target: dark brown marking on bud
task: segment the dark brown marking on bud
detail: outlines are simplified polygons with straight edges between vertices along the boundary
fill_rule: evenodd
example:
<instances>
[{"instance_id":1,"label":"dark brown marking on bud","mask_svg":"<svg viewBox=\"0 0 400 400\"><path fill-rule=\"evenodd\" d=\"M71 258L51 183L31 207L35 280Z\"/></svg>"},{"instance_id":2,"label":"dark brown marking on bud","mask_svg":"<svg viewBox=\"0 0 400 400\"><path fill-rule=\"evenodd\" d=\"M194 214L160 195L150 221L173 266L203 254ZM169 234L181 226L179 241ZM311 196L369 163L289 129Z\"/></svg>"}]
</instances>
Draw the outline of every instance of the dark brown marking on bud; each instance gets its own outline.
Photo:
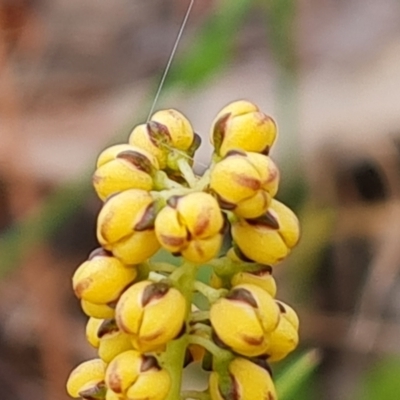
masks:
<instances>
[{"instance_id":1,"label":"dark brown marking on bud","mask_svg":"<svg viewBox=\"0 0 400 400\"><path fill-rule=\"evenodd\" d=\"M231 115L231 113L227 113L223 115L215 122L213 130L213 142L216 153L219 154L225 135L226 127L228 121Z\"/></svg>"},{"instance_id":2,"label":"dark brown marking on bud","mask_svg":"<svg viewBox=\"0 0 400 400\"><path fill-rule=\"evenodd\" d=\"M137 169L146 173L150 174L152 171L153 167L149 159L144 155L136 151L131 150L127 150L122 152L117 155L117 158L122 159L128 162L134 166Z\"/></svg>"},{"instance_id":3,"label":"dark brown marking on bud","mask_svg":"<svg viewBox=\"0 0 400 400\"><path fill-rule=\"evenodd\" d=\"M158 282L148 285L144 290L142 296L142 306L144 307L148 304L153 300L155 299L159 299L165 296L170 289L170 287L167 283L163 282Z\"/></svg>"},{"instance_id":4,"label":"dark brown marking on bud","mask_svg":"<svg viewBox=\"0 0 400 400\"><path fill-rule=\"evenodd\" d=\"M97 337L101 339L103 337L108 334L116 332L120 331L119 330L115 319L105 319L102 323L98 329L97 333Z\"/></svg>"},{"instance_id":5,"label":"dark brown marking on bud","mask_svg":"<svg viewBox=\"0 0 400 400\"><path fill-rule=\"evenodd\" d=\"M181 255L181 252L172 252L171 254L175 257L181 257L182 253Z\"/></svg>"},{"instance_id":6,"label":"dark brown marking on bud","mask_svg":"<svg viewBox=\"0 0 400 400\"><path fill-rule=\"evenodd\" d=\"M246 289L242 288L235 288L225 297L228 299L233 300L242 301L248 304L254 308L258 308L258 305L254 297L250 291Z\"/></svg>"},{"instance_id":7,"label":"dark brown marking on bud","mask_svg":"<svg viewBox=\"0 0 400 400\"><path fill-rule=\"evenodd\" d=\"M179 196L177 195L175 196L171 196L167 201L167 205L171 207L172 208L176 209L178 205L179 201L183 196Z\"/></svg>"},{"instance_id":8,"label":"dark brown marking on bud","mask_svg":"<svg viewBox=\"0 0 400 400\"><path fill-rule=\"evenodd\" d=\"M271 377L273 377L273 373L271 367L267 361L267 358L270 356L268 355L265 355L251 359L252 362L262 368L268 372Z\"/></svg>"},{"instance_id":9,"label":"dark brown marking on bud","mask_svg":"<svg viewBox=\"0 0 400 400\"><path fill-rule=\"evenodd\" d=\"M248 263L254 263L254 260L251 259L246 256L242 251L239 246L235 243L233 245L233 249L237 257L241 260Z\"/></svg>"},{"instance_id":10,"label":"dark brown marking on bud","mask_svg":"<svg viewBox=\"0 0 400 400\"><path fill-rule=\"evenodd\" d=\"M258 191L261 187L261 183L259 179L253 178L239 172L233 175L233 180L238 184L243 187L248 188L254 191Z\"/></svg>"},{"instance_id":11,"label":"dark brown marking on bud","mask_svg":"<svg viewBox=\"0 0 400 400\"><path fill-rule=\"evenodd\" d=\"M146 124L148 135L149 137L154 146L160 148L161 146L166 144L169 145L171 144L171 136L167 127L167 126L164 125L155 121L151 121Z\"/></svg>"},{"instance_id":12,"label":"dark brown marking on bud","mask_svg":"<svg viewBox=\"0 0 400 400\"><path fill-rule=\"evenodd\" d=\"M232 149L227 152L223 159L225 159L232 156L237 156L237 155L245 157L247 157L246 151L245 153L244 151L237 149Z\"/></svg>"},{"instance_id":13,"label":"dark brown marking on bud","mask_svg":"<svg viewBox=\"0 0 400 400\"><path fill-rule=\"evenodd\" d=\"M210 224L210 216L206 209L204 210L198 214L197 220L194 228L195 228L193 232L192 231L193 236L198 237L202 236L205 231L206 231Z\"/></svg>"},{"instance_id":14,"label":"dark brown marking on bud","mask_svg":"<svg viewBox=\"0 0 400 400\"><path fill-rule=\"evenodd\" d=\"M103 400L105 397L107 389L105 384L104 381L103 381L90 388L82 391L78 393L81 398L85 400Z\"/></svg>"},{"instance_id":15,"label":"dark brown marking on bud","mask_svg":"<svg viewBox=\"0 0 400 400\"><path fill-rule=\"evenodd\" d=\"M174 340L179 338L183 336L186 332L186 326L184 322L180 330L174 339Z\"/></svg>"},{"instance_id":16,"label":"dark brown marking on bud","mask_svg":"<svg viewBox=\"0 0 400 400\"><path fill-rule=\"evenodd\" d=\"M276 400L276 399L270 391L268 391L267 395L266 400Z\"/></svg>"},{"instance_id":17,"label":"dark brown marking on bud","mask_svg":"<svg viewBox=\"0 0 400 400\"><path fill-rule=\"evenodd\" d=\"M231 211L235 209L237 205L229 202L223 198L217 193L213 192L214 196L215 196L220 207L225 210Z\"/></svg>"},{"instance_id":18,"label":"dark brown marking on bud","mask_svg":"<svg viewBox=\"0 0 400 400\"><path fill-rule=\"evenodd\" d=\"M111 308L115 309L117 305L119 298L118 299L108 302L107 305L108 306ZM129 283L126 288L128 288L131 284L132 283Z\"/></svg>"},{"instance_id":19,"label":"dark brown marking on bud","mask_svg":"<svg viewBox=\"0 0 400 400\"><path fill-rule=\"evenodd\" d=\"M158 363L156 358L154 356L146 355L142 355L142 363L140 368L140 372L144 372L154 369L160 370L161 369Z\"/></svg>"},{"instance_id":20,"label":"dark brown marking on bud","mask_svg":"<svg viewBox=\"0 0 400 400\"><path fill-rule=\"evenodd\" d=\"M88 259L88 260L92 260L93 258L98 256L107 257L111 257L114 255L109 251L108 251L101 247L95 249L89 254Z\"/></svg>"},{"instance_id":21,"label":"dark brown marking on bud","mask_svg":"<svg viewBox=\"0 0 400 400\"><path fill-rule=\"evenodd\" d=\"M261 216L254 219L247 219L246 221L251 225L259 225L267 227L273 229L278 230L280 227L279 223L275 216L269 211L266 212L266 213Z\"/></svg>"},{"instance_id":22,"label":"dark brown marking on bud","mask_svg":"<svg viewBox=\"0 0 400 400\"><path fill-rule=\"evenodd\" d=\"M179 247L183 246L186 242L186 238L169 236L165 235L160 235L161 237L161 242L169 246L178 247ZM181 254L179 253L173 253L179 255Z\"/></svg>"},{"instance_id":23,"label":"dark brown marking on bud","mask_svg":"<svg viewBox=\"0 0 400 400\"><path fill-rule=\"evenodd\" d=\"M231 384L229 392L226 395L226 400L240 400L239 385L238 381L237 380L232 373L230 376L232 384Z\"/></svg>"},{"instance_id":24,"label":"dark brown marking on bud","mask_svg":"<svg viewBox=\"0 0 400 400\"><path fill-rule=\"evenodd\" d=\"M211 338L214 343L221 348L228 350L232 350L217 334L214 329L212 331Z\"/></svg>"},{"instance_id":25,"label":"dark brown marking on bud","mask_svg":"<svg viewBox=\"0 0 400 400\"><path fill-rule=\"evenodd\" d=\"M219 233L223 235L224 237L229 235L229 231L230 225L229 221L226 215L223 212L223 224L219 232Z\"/></svg>"},{"instance_id":26,"label":"dark brown marking on bud","mask_svg":"<svg viewBox=\"0 0 400 400\"><path fill-rule=\"evenodd\" d=\"M286 314L287 311L283 304L279 301L276 301L277 304L281 313Z\"/></svg>"},{"instance_id":27,"label":"dark brown marking on bud","mask_svg":"<svg viewBox=\"0 0 400 400\"><path fill-rule=\"evenodd\" d=\"M102 222L100 228L100 233L102 238L107 242L109 242L108 238L108 234L109 230L108 227L109 225L112 221L114 217L114 213L115 212L111 211L107 213Z\"/></svg>"},{"instance_id":28,"label":"dark brown marking on bud","mask_svg":"<svg viewBox=\"0 0 400 400\"><path fill-rule=\"evenodd\" d=\"M201 136L196 133L194 133L193 141L192 142L190 146L187 150L187 154L191 157L193 157L195 153L200 146L202 142Z\"/></svg>"},{"instance_id":29,"label":"dark brown marking on bud","mask_svg":"<svg viewBox=\"0 0 400 400\"><path fill-rule=\"evenodd\" d=\"M82 294L92 283L92 279L88 277L87 278L80 281L79 282L74 288L74 292L77 297L77 298L81 299L82 298Z\"/></svg>"},{"instance_id":30,"label":"dark brown marking on bud","mask_svg":"<svg viewBox=\"0 0 400 400\"><path fill-rule=\"evenodd\" d=\"M270 152L270 147L268 144L260 153L264 155L268 156Z\"/></svg>"},{"instance_id":31,"label":"dark brown marking on bud","mask_svg":"<svg viewBox=\"0 0 400 400\"><path fill-rule=\"evenodd\" d=\"M241 337L245 342L252 346L259 346L263 343L264 339L264 337L262 336L257 337L249 336L245 334L242 334Z\"/></svg>"},{"instance_id":32,"label":"dark brown marking on bud","mask_svg":"<svg viewBox=\"0 0 400 400\"><path fill-rule=\"evenodd\" d=\"M110 389L117 394L122 393L122 383L121 378L118 372L119 367L118 362L114 362L109 365L108 370L109 368L107 382ZM111 366L111 371L110 369Z\"/></svg>"},{"instance_id":33,"label":"dark brown marking on bud","mask_svg":"<svg viewBox=\"0 0 400 400\"><path fill-rule=\"evenodd\" d=\"M158 208L156 202L152 202L147 206L145 211L140 221L135 225L134 230L138 232L154 229L155 222L157 214Z\"/></svg>"}]
</instances>

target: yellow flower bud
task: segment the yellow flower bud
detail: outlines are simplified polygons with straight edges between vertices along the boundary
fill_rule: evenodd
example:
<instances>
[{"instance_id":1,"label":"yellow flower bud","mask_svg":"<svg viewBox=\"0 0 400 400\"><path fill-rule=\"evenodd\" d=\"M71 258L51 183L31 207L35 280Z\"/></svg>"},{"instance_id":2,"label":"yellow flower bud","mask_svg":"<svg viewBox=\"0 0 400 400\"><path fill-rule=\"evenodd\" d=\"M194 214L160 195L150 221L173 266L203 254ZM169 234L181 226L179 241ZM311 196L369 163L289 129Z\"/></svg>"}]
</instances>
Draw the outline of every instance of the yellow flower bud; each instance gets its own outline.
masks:
<instances>
[{"instance_id":1,"label":"yellow flower bud","mask_svg":"<svg viewBox=\"0 0 400 400\"><path fill-rule=\"evenodd\" d=\"M286 258L292 249L297 243L300 236L299 223L295 214L285 205L273 199L271 203L270 207L265 215L253 220L240 220L232 225L232 235L235 242L244 256L251 260L261 264L272 265L276 264Z\"/></svg>"},{"instance_id":2,"label":"yellow flower bud","mask_svg":"<svg viewBox=\"0 0 400 400\"><path fill-rule=\"evenodd\" d=\"M167 371L162 369L154 369L142 373L137 380L127 391L126 395L129 400L140 400L144 399L149 400L164 400L167 396L169 392L171 385L171 379Z\"/></svg>"},{"instance_id":3,"label":"yellow flower bud","mask_svg":"<svg viewBox=\"0 0 400 400\"><path fill-rule=\"evenodd\" d=\"M171 139L171 143L174 148L184 151L189 149L193 142L194 138L194 134L193 129L190 123L186 117L176 110L172 109L162 110L157 112L151 117L151 121L154 121L167 127Z\"/></svg>"},{"instance_id":4,"label":"yellow flower bud","mask_svg":"<svg viewBox=\"0 0 400 400\"><path fill-rule=\"evenodd\" d=\"M82 392L91 391L97 392L95 391L100 388L104 384L106 365L102 360L98 359L93 359L85 362L76 367L71 373L68 379L66 387L68 393L71 397L76 398L80 398Z\"/></svg>"},{"instance_id":5,"label":"yellow flower bud","mask_svg":"<svg viewBox=\"0 0 400 400\"><path fill-rule=\"evenodd\" d=\"M145 356L134 350L130 350L120 354L113 359L107 368L106 373L106 383L108 388L113 392L120 395L122 398L126 398L130 400L163 400L167 395L171 385L171 381L168 373L159 367L155 358L151 356Z\"/></svg>"},{"instance_id":6,"label":"yellow flower bud","mask_svg":"<svg viewBox=\"0 0 400 400\"><path fill-rule=\"evenodd\" d=\"M105 304L97 304L89 302L83 299L81 301L81 306L83 311L87 316L99 319L106 319L113 318L115 314L115 309L109 305Z\"/></svg>"},{"instance_id":7,"label":"yellow flower bud","mask_svg":"<svg viewBox=\"0 0 400 400\"><path fill-rule=\"evenodd\" d=\"M224 223L221 211L217 202L211 195L203 192L196 192L180 197L176 196L170 199L167 206L158 213L155 223L155 229L158 240L165 249L175 254L180 254L189 261L197 263L203 263L215 257L219 252L222 242L222 235L221 233Z\"/></svg>"},{"instance_id":8,"label":"yellow flower bud","mask_svg":"<svg viewBox=\"0 0 400 400\"><path fill-rule=\"evenodd\" d=\"M112 360L119 354L133 348L129 335L121 331L116 324L115 320L109 319L103 321L102 325L98 329L99 344L98 353L99 357L106 363L108 363Z\"/></svg>"},{"instance_id":9,"label":"yellow flower bud","mask_svg":"<svg viewBox=\"0 0 400 400\"><path fill-rule=\"evenodd\" d=\"M87 323L86 328L86 337L88 341L94 348L98 348L100 344L100 339L98 336L98 331L104 320L96 318L90 317Z\"/></svg>"},{"instance_id":10,"label":"yellow flower bud","mask_svg":"<svg viewBox=\"0 0 400 400\"><path fill-rule=\"evenodd\" d=\"M240 101L231 104L221 110L214 121L211 132L211 140L214 145L217 154L223 157L231 150L242 150L267 154L276 139L277 129L275 122L271 117L259 111L258 107L251 103L246 101Z\"/></svg>"},{"instance_id":11,"label":"yellow flower bud","mask_svg":"<svg viewBox=\"0 0 400 400\"><path fill-rule=\"evenodd\" d=\"M223 160L217 163L211 172L210 181L210 187L218 196L220 203L223 208L232 209L239 216L246 218L255 218L265 213L269 207L272 197L276 195L278 189L279 177L279 172L274 162L267 156L256 153L236 151L230 151Z\"/></svg>"},{"instance_id":12,"label":"yellow flower bud","mask_svg":"<svg viewBox=\"0 0 400 400\"><path fill-rule=\"evenodd\" d=\"M168 128L164 125L155 121L150 121L149 123L136 126L130 135L129 140L129 144L140 148L151 154L151 155L157 159L160 169L164 169L167 165L168 152L171 152L172 146L172 138Z\"/></svg>"},{"instance_id":13,"label":"yellow flower bud","mask_svg":"<svg viewBox=\"0 0 400 400\"><path fill-rule=\"evenodd\" d=\"M116 145L104 151L99 157L97 164L97 169L93 177L93 183L96 191L101 199L104 200L109 196L115 193L134 188L150 191L153 187L153 182L152 175L158 167L158 163L156 158L144 150L137 147L126 144L124 145Z\"/></svg>"},{"instance_id":14,"label":"yellow flower bud","mask_svg":"<svg viewBox=\"0 0 400 400\"><path fill-rule=\"evenodd\" d=\"M257 356L265 353L269 343L269 334L277 327L280 316L279 307L268 292L257 286L249 284L242 284L233 288L226 298L222 298L212 305L210 312L210 320L217 337L227 346L237 353L250 357Z\"/></svg>"},{"instance_id":15,"label":"yellow flower bud","mask_svg":"<svg viewBox=\"0 0 400 400\"><path fill-rule=\"evenodd\" d=\"M238 400L254 400L258 399L267 400L277 400L277 396L274 384L268 367L263 367L243 358L236 358L228 366L231 380L231 388L229 393L221 394L220 381L219 376L217 372L212 372L210 376L209 384L211 400L225 400L229 394L234 394L234 398Z\"/></svg>"},{"instance_id":16,"label":"yellow flower bud","mask_svg":"<svg viewBox=\"0 0 400 400\"><path fill-rule=\"evenodd\" d=\"M134 347L143 352L156 350L178 336L183 327L186 313L186 302L184 297L177 289L173 288L162 282L154 283L150 281L143 281L135 284L125 291L118 302L116 310L116 317L117 323L121 330L131 335Z\"/></svg>"},{"instance_id":17,"label":"yellow flower bud","mask_svg":"<svg viewBox=\"0 0 400 400\"><path fill-rule=\"evenodd\" d=\"M101 245L105 248L110 251L125 264L137 264L143 262L157 252L160 246L154 233L153 224L156 212L154 200L149 193L145 191L137 189L131 189L120 193L108 199L99 214L97 225L97 237Z\"/></svg>"},{"instance_id":18,"label":"yellow flower bud","mask_svg":"<svg viewBox=\"0 0 400 400\"><path fill-rule=\"evenodd\" d=\"M89 260L83 263L75 272L73 278L73 287L77 297L96 304L106 304L115 301L126 287L136 278L137 272L134 267L125 266L116 258L109 253L101 249L97 249L89 256Z\"/></svg>"},{"instance_id":19,"label":"yellow flower bud","mask_svg":"<svg viewBox=\"0 0 400 400\"><path fill-rule=\"evenodd\" d=\"M266 352L268 362L275 362L283 359L297 347L299 339L298 333L299 325L299 320L295 311L287 305L277 300L277 302L281 312L281 317L277 328L271 333L270 338L269 346Z\"/></svg>"},{"instance_id":20,"label":"yellow flower bud","mask_svg":"<svg viewBox=\"0 0 400 400\"><path fill-rule=\"evenodd\" d=\"M277 288L275 280L272 275L272 268L267 266L255 272L242 272L235 274L232 278L231 283L234 287L241 284L252 284L260 287L270 294L274 298L276 294Z\"/></svg>"}]
</instances>

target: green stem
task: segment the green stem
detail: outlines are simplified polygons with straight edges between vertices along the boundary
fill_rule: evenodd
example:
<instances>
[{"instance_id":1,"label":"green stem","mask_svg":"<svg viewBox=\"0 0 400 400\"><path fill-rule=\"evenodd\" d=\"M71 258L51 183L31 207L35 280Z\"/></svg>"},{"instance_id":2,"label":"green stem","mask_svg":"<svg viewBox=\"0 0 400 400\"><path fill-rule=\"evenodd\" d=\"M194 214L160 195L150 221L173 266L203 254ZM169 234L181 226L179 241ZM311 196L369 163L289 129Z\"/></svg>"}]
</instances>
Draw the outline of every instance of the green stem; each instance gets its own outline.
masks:
<instances>
[{"instance_id":1,"label":"green stem","mask_svg":"<svg viewBox=\"0 0 400 400\"><path fill-rule=\"evenodd\" d=\"M156 172L153 176L153 183L155 190L163 190L178 189L185 188L180 184L170 179L164 171L156 171Z\"/></svg>"},{"instance_id":2,"label":"green stem","mask_svg":"<svg viewBox=\"0 0 400 400\"><path fill-rule=\"evenodd\" d=\"M211 326L201 323L196 323L192 326L191 327L191 332L201 333L201 332L205 333L208 337L210 337L212 333L212 329Z\"/></svg>"},{"instance_id":3,"label":"green stem","mask_svg":"<svg viewBox=\"0 0 400 400\"><path fill-rule=\"evenodd\" d=\"M193 334L188 336L188 344L196 344L201 346L211 353L216 359L222 362L230 361L233 357L232 353L219 347L211 340L207 338L197 335Z\"/></svg>"},{"instance_id":4,"label":"green stem","mask_svg":"<svg viewBox=\"0 0 400 400\"><path fill-rule=\"evenodd\" d=\"M210 400L210 396L207 392L189 391L183 391L181 395L181 399L184 400L188 399L203 400Z\"/></svg>"},{"instance_id":5,"label":"green stem","mask_svg":"<svg viewBox=\"0 0 400 400\"><path fill-rule=\"evenodd\" d=\"M181 398L180 392L181 388L184 359L189 335L185 334L180 337L180 338L169 343L165 352L160 358L161 363L164 369L166 369L171 378L171 388L167 397L166 400L176 400ZM189 326L194 283L197 272L197 268L195 265L186 262L171 274L170 279L174 282L174 286L182 293L186 300L186 326Z\"/></svg>"},{"instance_id":6,"label":"green stem","mask_svg":"<svg viewBox=\"0 0 400 400\"><path fill-rule=\"evenodd\" d=\"M214 303L228 292L226 289L215 289L202 282L198 281L194 281L194 289L202 294L207 298L210 303L210 304Z\"/></svg>"},{"instance_id":7,"label":"green stem","mask_svg":"<svg viewBox=\"0 0 400 400\"><path fill-rule=\"evenodd\" d=\"M202 321L207 320L210 318L210 314L209 311L196 311L192 313L190 321L192 323L198 322Z\"/></svg>"},{"instance_id":8,"label":"green stem","mask_svg":"<svg viewBox=\"0 0 400 400\"><path fill-rule=\"evenodd\" d=\"M173 273L177 268L176 266L165 262L152 262L150 263L149 264L149 270L151 271L160 272Z\"/></svg>"},{"instance_id":9,"label":"green stem","mask_svg":"<svg viewBox=\"0 0 400 400\"><path fill-rule=\"evenodd\" d=\"M198 180L198 178L196 177L192 168L189 164L187 160L187 159L182 157L177 160L177 164L180 171L182 175L190 187L192 188L196 187Z\"/></svg>"}]
</instances>

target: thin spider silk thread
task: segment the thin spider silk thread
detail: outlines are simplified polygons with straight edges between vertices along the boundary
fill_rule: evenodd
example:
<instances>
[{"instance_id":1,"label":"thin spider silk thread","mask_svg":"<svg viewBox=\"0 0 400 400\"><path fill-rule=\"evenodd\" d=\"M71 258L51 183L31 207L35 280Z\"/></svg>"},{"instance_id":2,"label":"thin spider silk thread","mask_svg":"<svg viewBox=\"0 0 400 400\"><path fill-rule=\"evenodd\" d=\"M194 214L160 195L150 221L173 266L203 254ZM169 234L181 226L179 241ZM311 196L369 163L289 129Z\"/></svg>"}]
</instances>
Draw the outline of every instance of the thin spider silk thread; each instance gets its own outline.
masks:
<instances>
[{"instance_id":1,"label":"thin spider silk thread","mask_svg":"<svg viewBox=\"0 0 400 400\"><path fill-rule=\"evenodd\" d=\"M177 50L179 44L183 35L184 30L186 26L194 4L196 0L191 0L188 7L178 32L177 37L174 44L172 49L161 79L154 99L147 118L147 123L149 122L161 93L163 87L167 76L170 69ZM190 156L182 151L176 149L164 143L163 142L163 146L185 158L186 158L194 162L194 158ZM205 168L208 168L208 166L198 161L197 164Z\"/></svg>"}]
</instances>

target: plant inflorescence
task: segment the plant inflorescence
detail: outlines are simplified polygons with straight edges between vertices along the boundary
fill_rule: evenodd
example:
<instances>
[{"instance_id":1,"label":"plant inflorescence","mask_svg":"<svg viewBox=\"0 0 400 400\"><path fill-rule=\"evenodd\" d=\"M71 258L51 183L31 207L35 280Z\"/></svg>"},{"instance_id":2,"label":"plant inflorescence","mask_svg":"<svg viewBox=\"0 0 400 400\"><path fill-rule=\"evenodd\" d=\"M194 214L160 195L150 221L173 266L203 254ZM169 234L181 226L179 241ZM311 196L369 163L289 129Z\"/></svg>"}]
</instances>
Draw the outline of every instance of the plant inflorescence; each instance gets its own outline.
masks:
<instances>
[{"instance_id":1,"label":"plant inflorescence","mask_svg":"<svg viewBox=\"0 0 400 400\"><path fill-rule=\"evenodd\" d=\"M273 400L277 398L269 364L283 359L297 347L299 320L291 306L275 299L277 288L271 272L289 253L299 240L299 225L296 216L287 206L275 199L279 184L279 170L268 154L276 138L277 128L273 119L260 111L257 106L247 101L237 101L223 108L214 120L210 135L214 150L211 164L200 177L193 171L193 157L201 141L186 118L176 110L157 111L146 123L134 128L127 143L113 146L103 151L98 158L93 180L95 190L104 203L97 220L97 237L100 245L76 271L73 277L73 287L85 313L89 316L86 333L89 343L98 350L98 358L84 362L72 371L67 383L67 390L71 397L92 400L176 400L181 399L240 400ZM181 392L182 370L193 361L199 363L205 370L210 371L208 389L202 392ZM151 259L161 249L170 253L181 262L172 264ZM198 280L198 271L203 264L212 269L209 280Z\"/></svg>"}]
</instances>

